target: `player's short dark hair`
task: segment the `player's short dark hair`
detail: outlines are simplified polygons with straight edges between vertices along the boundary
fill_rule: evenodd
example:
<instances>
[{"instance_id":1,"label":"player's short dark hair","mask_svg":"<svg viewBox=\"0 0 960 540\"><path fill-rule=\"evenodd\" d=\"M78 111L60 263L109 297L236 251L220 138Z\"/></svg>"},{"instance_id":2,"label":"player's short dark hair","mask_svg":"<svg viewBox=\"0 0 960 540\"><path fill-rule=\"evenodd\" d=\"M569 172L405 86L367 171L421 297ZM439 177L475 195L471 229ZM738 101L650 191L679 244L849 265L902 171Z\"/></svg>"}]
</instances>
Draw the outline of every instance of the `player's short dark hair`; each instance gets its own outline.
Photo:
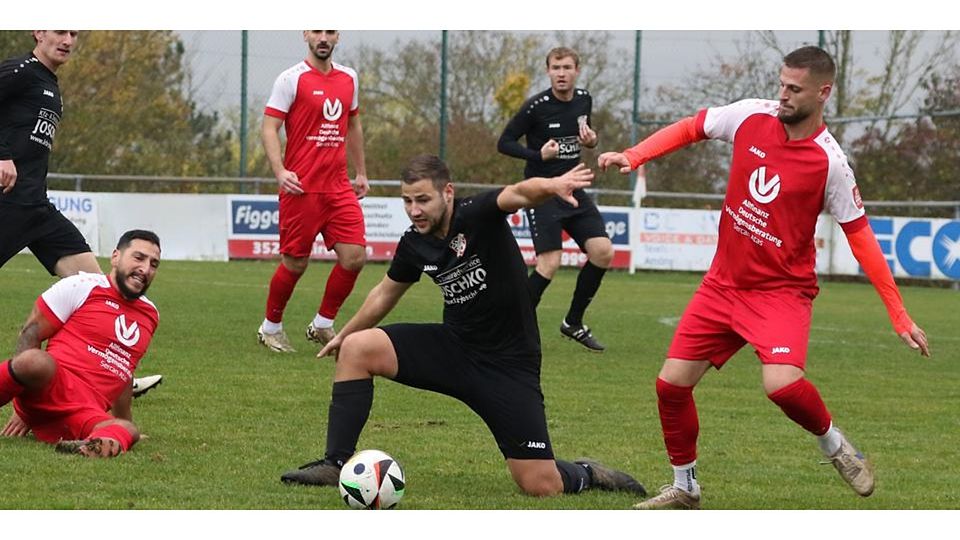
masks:
<instances>
[{"instance_id":1,"label":"player's short dark hair","mask_svg":"<svg viewBox=\"0 0 960 540\"><path fill-rule=\"evenodd\" d=\"M560 58L571 57L575 63L575 67L579 68L580 59L578 53L573 49L566 47L555 47L549 51L546 57L546 64L549 68L551 58Z\"/></svg>"},{"instance_id":2,"label":"player's short dark hair","mask_svg":"<svg viewBox=\"0 0 960 540\"><path fill-rule=\"evenodd\" d=\"M823 80L834 81L836 74L836 65L829 53L817 46L806 46L795 50L786 55L783 59L784 65L791 68L803 69L807 69L815 76Z\"/></svg>"},{"instance_id":3,"label":"player's short dark hair","mask_svg":"<svg viewBox=\"0 0 960 540\"><path fill-rule=\"evenodd\" d=\"M160 248L160 241L158 235L152 231L135 229L126 232L121 235L116 247L117 250L122 250L126 248L131 244L133 240L144 240L153 244Z\"/></svg>"},{"instance_id":4,"label":"player's short dark hair","mask_svg":"<svg viewBox=\"0 0 960 540\"><path fill-rule=\"evenodd\" d=\"M412 157L401 173L401 178L402 182L409 185L425 179L431 180L437 191L441 191L446 185L452 181L448 167L438 156L426 154L423 154Z\"/></svg>"}]
</instances>

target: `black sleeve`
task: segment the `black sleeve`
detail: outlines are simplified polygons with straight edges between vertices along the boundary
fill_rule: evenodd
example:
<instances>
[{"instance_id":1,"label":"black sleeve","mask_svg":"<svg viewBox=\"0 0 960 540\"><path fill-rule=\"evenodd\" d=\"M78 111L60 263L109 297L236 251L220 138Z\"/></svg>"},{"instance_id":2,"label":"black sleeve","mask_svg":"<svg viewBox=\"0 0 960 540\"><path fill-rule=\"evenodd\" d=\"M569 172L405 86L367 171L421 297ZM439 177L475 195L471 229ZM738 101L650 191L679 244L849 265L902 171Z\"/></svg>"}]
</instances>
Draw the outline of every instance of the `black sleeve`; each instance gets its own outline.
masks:
<instances>
[{"instance_id":1,"label":"black sleeve","mask_svg":"<svg viewBox=\"0 0 960 540\"><path fill-rule=\"evenodd\" d=\"M391 264L387 272L387 276L394 281L401 283L415 283L419 281L421 276L422 268L413 263L410 259L412 251L404 234L397 247L397 250L391 262Z\"/></svg>"},{"instance_id":2,"label":"black sleeve","mask_svg":"<svg viewBox=\"0 0 960 540\"><path fill-rule=\"evenodd\" d=\"M540 162L542 159L539 149L530 149L520 143L519 139L527 135L532 128L533 124L533 117L530 111L529 104L525 103L521 109L510 121L504 129L498 141L497 150L501 153L505 155L530 161Z\"/></svg>"},{"instance_id":3,"label":"black sleeve","mask_svg":"<svg viewBox=\"0 0 960 540\"><path fill-rule=\"evenodd\" d=\"M482 227L485 222L504 219L508 214L501 209L497 203L497 198L504 188L499 188L491 190L485 191L475 196L469 197L460 201L460 206L458 210L461 214L464 221L471 224Z\"/></svg>"},{"instance_id":4,"label":"black sleeve","mask_svg":"<svg viewBox=\"0 0 960 540\"><path fill-rule=\"evenodd\" d=\"M0 65L0 122L7 121L5 117L9 114L8 107L8 101L15 98L23 91L23 87L27 80L26 71L22 69L16 69L20 64L15 61L7 61ZM0 137L0 160L8 160L13 159L13 154L6 137Z\"/></svg>"}]
</instances>

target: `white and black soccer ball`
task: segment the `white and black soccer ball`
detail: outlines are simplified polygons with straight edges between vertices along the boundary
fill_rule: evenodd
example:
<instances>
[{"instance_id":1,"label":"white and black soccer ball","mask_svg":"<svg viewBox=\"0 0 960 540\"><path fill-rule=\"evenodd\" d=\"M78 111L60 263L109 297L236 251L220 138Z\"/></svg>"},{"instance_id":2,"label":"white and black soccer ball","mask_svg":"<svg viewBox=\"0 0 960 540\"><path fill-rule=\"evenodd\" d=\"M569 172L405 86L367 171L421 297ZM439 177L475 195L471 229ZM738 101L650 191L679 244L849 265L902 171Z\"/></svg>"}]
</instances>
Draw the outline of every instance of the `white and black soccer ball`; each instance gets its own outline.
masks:
<instances>
[{"instance_id":1,"label":"white and black soccer ball","mask_svg":"<svg viewBox=\"0 0 960 540\"><path fill-rule=\"evenodd\" d=\"M339 489L342 500L352 509L390 509L396 506L402 498L405 488L405 476L400 464L389 455L379 450L369 449L355 453L341 468L339 480Z\"/></svg>"}]
</instances>

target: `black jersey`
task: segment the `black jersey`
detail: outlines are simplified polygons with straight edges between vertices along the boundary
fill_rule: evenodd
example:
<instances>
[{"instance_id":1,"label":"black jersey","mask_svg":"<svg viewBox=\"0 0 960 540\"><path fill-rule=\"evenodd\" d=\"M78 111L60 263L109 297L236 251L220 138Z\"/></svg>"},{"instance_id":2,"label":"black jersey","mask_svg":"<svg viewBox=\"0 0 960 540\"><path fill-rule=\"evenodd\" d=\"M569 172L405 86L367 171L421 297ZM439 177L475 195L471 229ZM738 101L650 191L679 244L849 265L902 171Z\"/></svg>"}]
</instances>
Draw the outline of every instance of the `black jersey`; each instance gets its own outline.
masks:
<instances>
[{"instance_id":1,"label":"black jersey","mask_svg":"<svg viewBox=\"0 0 960 540\"><path fill-rule=\"evenodd\" d=\"M62 113L63 105L56 75L31 53L24 56L7 60L0 64L0 160L13 160L18 172L15 187L6 194L0 194L0 203L27 205L45 204L47 200L46 183L49 156Z\"/></svg>"},{"instance_id":2,"label":"black jersey","mask_svg":"<svg viewBox=\"0 0 960 540\"><path fill-rule=\"evenodd\" d=\"M525 159L527 163L524 172L525 178L538 177L555 177L563 174L576 166L580 161L579 124L584 121L589 125L592 108L592 98L586 90L577 88L573 93L573 98L567 102L557 99L550 89L529 98L505 128L498 142L498 151L509 156ZM559 144L559 153L555 158L543 162L540 151L543 145L552 138ZM526 136L526 147L522 146L518 141Z\"/></svg>"},{"instance_id":3,"label":"black jersey","mask_svg":"<svg viewBox=\"0 0 960 540\"><path fill-rule=\"evenodd\" d=\"M421 273L426 273L441 289L444 301L443 322L451 327L466 344L475 350L504 356L540 354L540 341L535 312L529 296L525 264L515 239L506 220L507 214L497 206L498 189L455 201L450 227L446 238L420 234L412 227L402 236L387 275L394 281L408 283L419 281Z\"/></svg>"}]
</instances>

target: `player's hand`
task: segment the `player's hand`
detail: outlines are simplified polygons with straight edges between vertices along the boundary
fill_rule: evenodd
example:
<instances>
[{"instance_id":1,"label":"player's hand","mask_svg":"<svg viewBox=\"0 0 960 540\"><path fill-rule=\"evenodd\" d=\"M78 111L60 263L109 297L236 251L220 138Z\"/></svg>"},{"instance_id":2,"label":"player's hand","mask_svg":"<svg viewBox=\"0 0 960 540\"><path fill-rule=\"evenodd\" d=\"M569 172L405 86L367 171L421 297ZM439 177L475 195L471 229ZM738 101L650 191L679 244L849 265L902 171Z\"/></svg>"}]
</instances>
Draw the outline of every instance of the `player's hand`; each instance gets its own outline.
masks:
<instances>
[{"instance_id":1,"label":"player's hand","mask_svg":"<svg viewBox=\"0 0 960 540\"><path fill-rule=\"evenodd\" d=\"M632 170L629 160L624 154L617 152L604 152L598 158L598 166L602 171L606 171L609 166L617 166L621 174L629 174Z\"/></svg>"},{"instance_id":2,"label":"player's hand","mask_svg":"<svg viewBox=\"0 0 960 540\"><path fill-rule=\"evenodd\" d=\"M295 172L284 169L283 171L276 176L278 183L279 191L292 194L303 194L303 188L298 176Z\"/></svg>"},{"instance_id":3,"label":"player's hand","mask_svg":"<svg viewBox=\"0 0 960 540\"><path fill-rule=\"evenodd\" d=\"M357 173L355 179L351 184L356 195L359 200L365 197L369 190L369 183L366 175Z\"/></svg>"},{"instance_id":4,"label":"player's hand","mask_svg":"<svg viewBox=\"0 0 960 540\"><path fill-rule=\"evenodd\" d=\"M13 189L16 183L17 177L17 170L13 160L0 160L0 188L2 188L2 193L7 193Z\"/></svg>"},{"instance_id":5,"label":"player's hand","mask_svg":"<svg viewBox=\"0 0 960 540\"><path fill-rule=\"evenodd\" d=\"M919 350L922 356L926 357L930 357L929 346L925 332L914 323L913 323L909 331L905 331L899 334L902 341L909 347L915 350Z\"/></svg>"},{"instance_id":6,"label":"player's hand","mask_svg":"<svg viewBox=\"0 0 960 540\"><path fill-rule=\"evenodd\" d=\"M559 145L557 141L550 139L543 145L540 151L542 160L544 161L548 161L556 158L559 153Z\"/></svg>"},{"instance_id":7,"label":"player's hand","mask_svg":"<svg viewBox=\"0 0 960 540\"><path fill-rule=\"evenodd\" d=\"M556 187L556 195L575 207L579 204L577 200L573 195L574 190L589 186L594 178L594 173L585 164L581 163L574 168L552 181L552 186Z\"/></svg>"},{"instance_id":8,"label":"player's hand","mask_svg":"<svg viewBox=\"0 0 960 540\"><path fill-rule=\"evenodd\" d=\"M3 437L26 437L30 432L30 427L14 412L0 433Z\"/></svg>"},{"instance_id":9,"label":"player's hand","mask_svg":"<svg viewBox=\"0 0 960 540\"><path fill-rule=\"evenodd\" d=\"M580 123L579 128L578 141L580 145L589 148L593 148L597 145L598 137L597 133L584 121Z\"/></svg>"},{"instance_id":10,"label":"player's hand","mask_svg":"<svg viewBox=\"0 0 960 540\"><path fill-rule=\"evenodd\" d=\"M321 358L327 356L332 356L335 362L337 360L339 349L344 338L343 332L339 333L320 350L317 355L317 358Z\"/></svg>"}]
</instances>

